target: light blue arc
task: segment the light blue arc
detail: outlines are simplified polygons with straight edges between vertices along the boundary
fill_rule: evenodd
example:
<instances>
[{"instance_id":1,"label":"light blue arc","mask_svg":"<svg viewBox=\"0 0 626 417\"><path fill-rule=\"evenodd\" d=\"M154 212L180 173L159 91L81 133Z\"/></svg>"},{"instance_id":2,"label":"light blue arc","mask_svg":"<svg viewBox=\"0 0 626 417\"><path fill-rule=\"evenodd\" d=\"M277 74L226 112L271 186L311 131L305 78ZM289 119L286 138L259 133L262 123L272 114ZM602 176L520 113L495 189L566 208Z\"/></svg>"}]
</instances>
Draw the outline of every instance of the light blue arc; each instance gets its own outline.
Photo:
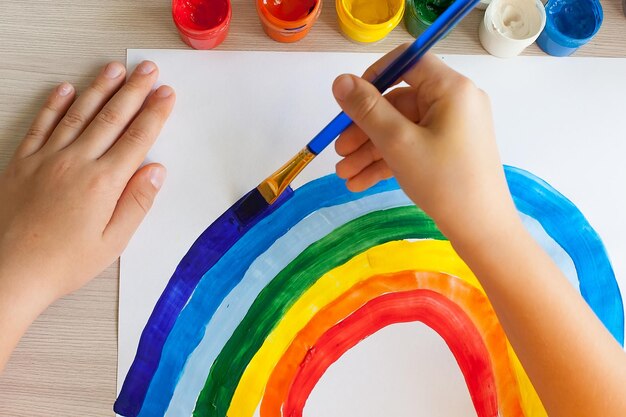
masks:
<instances>
[{"instance_id":1,"label":"light blue arc","mask_svg":"<svg viewBox=\"0 0 626 417\"><path fill-rule=\"evenodd\" d=\"M335 176L327 176L300 187L288 202L258 224L245 235L202 277L190 300L179 316L165 343L157 370L151 382L139 416L143 417L163 415L167 409L183 369L193 369L185 363L207 333L211 336L211 342L220 340L220 345L210 343L218 353L232 333L245 313L236 321L232 321L231 309L239 308L241 301L235 294L229 297L232 302L221 302L239 283L250 265L293 226L292 231L301 223L303 228L318 218L321 222L303 233L301 238L312 243L346 222L374 210L401 205L412 204L394 180L383 181L373 188L362 193L352 193L345 188L344 182ZM181 408L178 400L172 402L167 415L190 416L195 404L195 396L188 407ZM227 311L225 323L211 319L219 307ZM205 332L208 321L219 323L217 333ZM373 196L380 204L374 205L366 199ZM226 323L231 323L233 329L225 333ZM248 294L250 289L247 283L242 289ZM199 371L207 375L213 358L206 370ZM330 213L326 208L340 206ZM201 384L195 395L201 390ZM384 202L387 197L390 201Z\"/></svg>"},{"instance_id":2,"label":"light blue arc","mask_svg":"<svg viewBox=\"0 0 626 417\"><path fill-rule=\"evenodd\" d=\"M176 388L166 416L189 416L194 408L198 393L202 390L211 366L232 334L243 319L259 293L265 288L274 277L309 246L348 222L373 211L381 210L413 204L402 191L392 191L382 193L338 206L322 209L312 214L296 225L291 230L278 240L249 267L240 283L221 304L207 326L205 336L188 360L181 378Z\"/></svg>"}]
</instances>

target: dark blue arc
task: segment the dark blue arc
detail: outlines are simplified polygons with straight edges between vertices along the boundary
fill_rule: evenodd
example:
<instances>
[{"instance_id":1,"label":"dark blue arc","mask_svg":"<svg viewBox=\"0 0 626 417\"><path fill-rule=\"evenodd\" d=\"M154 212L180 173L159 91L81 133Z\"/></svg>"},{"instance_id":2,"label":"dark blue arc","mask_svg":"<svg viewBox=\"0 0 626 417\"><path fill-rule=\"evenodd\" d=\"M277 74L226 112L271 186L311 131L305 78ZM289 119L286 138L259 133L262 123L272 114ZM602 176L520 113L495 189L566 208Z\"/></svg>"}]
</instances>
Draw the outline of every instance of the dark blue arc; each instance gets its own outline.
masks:
<instances>
[{"instance_id":1,"label":"dark blue arc","mask_svg":"<svg viewBox=\"0 0 626 417\"><path fill-rule=\"evenodd\" d=\"M246 201L251 194L258 194L256 189L247 194L225 212L198 237L176 268L166 287L157 302L141 335L135 358L131 366L114 407L116 413L126 416L136 416L140 411L149 385L158 366L164 344L179 314L188 301L202 276L244 235L262 219L274 211L293 196L293 190L289 187L276 201L257 216L249 216L246 223L240 222L235 213L241 202Z\"/></svg>"},{"instance_id":2,"label":"dark blue arc","mask_svg":"<svg viewBox=\"0 0 626 417\"><path fill-rule=\"evenodd\" d=\"M344 181L335 176L328 176L302 186L295 195L289 187L274 203L254 217L246 224L241 223L236 213L241 214L240 203L254 199L253 193L259 194L255 189L243 197L210 225L197 239L179 264L158 301L142 333L135 358L128 372L119 395L114 405L114 411L118 414L129 417L135 417L139 414L152 379L158 366L165 343L181 311L186 304L202 276L218 262L231 247L259 223L279 209L281 223L295 224L318 209L348 202L392 188L397 189L397 184L392 180L384 181L362 193L352 193L343 185ZM237 265L237 270L243 267L245 271L258 255L264 251L286 231L281 227L263 228L266 233L274 231L264 239L265 245L250 253ZM216 283L215 299L223 299L238 282ZM282 205L296 195L289 207Z\"/></svg>"}]
</instances>

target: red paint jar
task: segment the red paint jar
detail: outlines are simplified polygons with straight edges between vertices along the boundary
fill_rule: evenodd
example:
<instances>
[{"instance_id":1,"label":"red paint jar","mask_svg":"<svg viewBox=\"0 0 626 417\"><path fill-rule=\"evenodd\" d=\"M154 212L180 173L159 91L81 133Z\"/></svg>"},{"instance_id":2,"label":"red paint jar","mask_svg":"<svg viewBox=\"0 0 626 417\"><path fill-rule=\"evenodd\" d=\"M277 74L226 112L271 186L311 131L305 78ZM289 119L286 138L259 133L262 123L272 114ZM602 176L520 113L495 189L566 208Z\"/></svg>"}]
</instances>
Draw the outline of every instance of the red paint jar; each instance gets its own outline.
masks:
<instances>
[{"instance_id":1,"label":"red paint jar","mask_svg":"<svg viewBox=\"0 0 626 417\"><path fill-rule=\"evenodd\" d=\"M256 0L256 7L261 23L266 34L271 38L280 42L295 42L303 38L309 31L319 16L321 9L321 0Z\"/></svg>"},{"instance_id":2,"label":"red paint jar","mask_svg":"<svg viewBox=\"0 0 626 417\"><path fill-rule=\"evenodd\" d=\"M181 38L184 42L193 48L198 49L212 49L219 45L226 37L230 23L232 12L230 0L172 0L172 16Z\"/></svg>"}]
</instances>

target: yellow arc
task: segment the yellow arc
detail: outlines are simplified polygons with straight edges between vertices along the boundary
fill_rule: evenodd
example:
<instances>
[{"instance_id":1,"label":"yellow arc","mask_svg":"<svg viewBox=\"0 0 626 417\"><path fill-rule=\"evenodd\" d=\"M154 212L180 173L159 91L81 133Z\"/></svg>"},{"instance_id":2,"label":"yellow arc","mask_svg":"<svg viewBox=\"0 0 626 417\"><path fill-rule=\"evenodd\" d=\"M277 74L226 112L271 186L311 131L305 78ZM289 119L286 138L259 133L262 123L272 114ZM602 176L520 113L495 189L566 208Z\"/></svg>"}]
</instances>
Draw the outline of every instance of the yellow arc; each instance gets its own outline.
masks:
<instances>
[{"instance_id":1,"label":"yellow arc","mask_svg":"<svg viewBox=\"0 0 626 417\"><path fill-rule=\"evenodd\" d=\"M228 417L252 417L262 397L265 388L273 370L297 334L313 317L316 313L352 287L374 275L386 274L404 271L428 271L444 273L458 278L484 292L475 276L455 252L448 241L432 240L422 240L414 242L402 241L390 242L376 246L356 256L344 264L328 272L318 279L291 307L269 335L246 368L237 386L227 413ZM538 396L511 348L513 368L523 402L525 416L539 417L548 416Z\"/></svg>"}]
</instances>

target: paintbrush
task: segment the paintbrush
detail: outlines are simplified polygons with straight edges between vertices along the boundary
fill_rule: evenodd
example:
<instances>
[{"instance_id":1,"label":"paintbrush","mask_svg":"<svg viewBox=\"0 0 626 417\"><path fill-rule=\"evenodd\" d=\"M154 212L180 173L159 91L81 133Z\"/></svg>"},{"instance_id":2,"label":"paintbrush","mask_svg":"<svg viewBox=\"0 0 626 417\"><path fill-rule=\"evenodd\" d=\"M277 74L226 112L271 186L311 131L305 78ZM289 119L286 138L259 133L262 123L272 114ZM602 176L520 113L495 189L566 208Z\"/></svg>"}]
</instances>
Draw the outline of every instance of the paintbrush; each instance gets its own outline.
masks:
<instances>
[{"instance_id":1,"label":"paintbrush","mask_svg":"<svg viewBox=\"0 0 626 417\"><path fill-rule=\"evenodd\" d=\"M239 201L234 208L234 212L241 222L246 223L255 218L279 197L286 190L297 175L323 150L352 123L351 119L342 111L312 139L305 147L280 168L262 182ZM400 55L371 82L382 93L390 87L434 45L441 39L457 24L478 4L479 0L456 0L448 9L441 14L425 32L420 36Z\"/></svg>"}]
</instances>

